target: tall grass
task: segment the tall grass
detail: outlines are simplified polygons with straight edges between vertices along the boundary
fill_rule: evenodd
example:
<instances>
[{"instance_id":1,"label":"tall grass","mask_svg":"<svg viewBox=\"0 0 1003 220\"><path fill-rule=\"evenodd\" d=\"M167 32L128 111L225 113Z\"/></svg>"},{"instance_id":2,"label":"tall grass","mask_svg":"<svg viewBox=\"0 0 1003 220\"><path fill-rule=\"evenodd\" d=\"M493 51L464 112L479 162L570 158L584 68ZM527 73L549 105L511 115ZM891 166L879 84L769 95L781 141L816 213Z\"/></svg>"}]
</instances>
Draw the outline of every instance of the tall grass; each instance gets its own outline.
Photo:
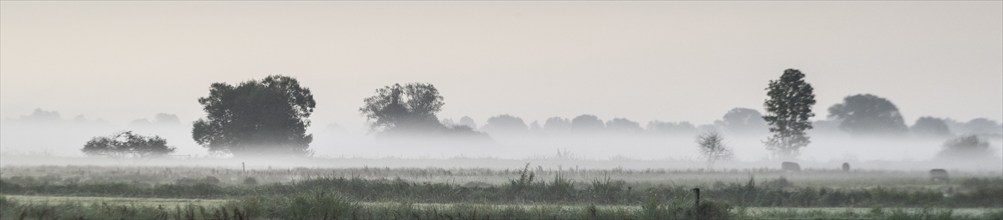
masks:
<instances>
[{"instance_id":1,"label":"tall grass","mask_svg":"<svg viewBox=\"0 0 1003 220\"><path fill-rule=\"evenodd\" d=\"M526 171L525 178L515 179L510 183L499 186L470 187L443 183L413 182L400 179L324 178L307 179L287 184L224 185L202 182L190 184L175 183L155 185L120 183L68 184L29 184L9 182L5 179L0 179L0 191L12 195L110 196L119 197L194 198L209 199L280 195L319 191L336 192L365 202L408 201L422 203L457 203L520 204L528 203L591 204L623 204L638 205L646 202L648 192L652 192L662 201L689 195L691 186L665 185L636 190L618 180L596 179L589 184L574 182L560 174L548 181L534 181L532 172ZM767 180L760 182L751 179L745 184L717 184L711 187L702 187L705 198L736 205L760 207L866 207L873 206L896 207L1003 207L1003 178L966 180L962 187L941 190L933 189L899 189L883 187L848 189L838 189L822 187L803 187L784 179Z\"/></svg>"},{"instance_id":2,"label":"tall grass","mask_svg":"<svg viewBox=\"0 0 1003 220\"><path fill-rule=\"evenodd\" d=\"M678 198L662 203L654 196L648 196L649 200L639 209L619 207L598 207L594 205L570 207L539 205L529 206L503 206L462 204L450 205L419 205L411 203L363 204L342 195L331 193L314 192L282 196L258 197L247 197L219 205L180 205L172 207L153 206L68 203L55 204L43 203L22 203L0 196L0 219L183 219L187 220L302 219L504 219L713 219L963 219L1003 219L1003 210L990 211L979 214L956 213L949 209L926 209L916 210L875 208L868 212L780 209L776 210L754 211L744 208L734 208L730 205L713 201L702 201L698 207L686 198Z\"/></svg>"}]
</instances>

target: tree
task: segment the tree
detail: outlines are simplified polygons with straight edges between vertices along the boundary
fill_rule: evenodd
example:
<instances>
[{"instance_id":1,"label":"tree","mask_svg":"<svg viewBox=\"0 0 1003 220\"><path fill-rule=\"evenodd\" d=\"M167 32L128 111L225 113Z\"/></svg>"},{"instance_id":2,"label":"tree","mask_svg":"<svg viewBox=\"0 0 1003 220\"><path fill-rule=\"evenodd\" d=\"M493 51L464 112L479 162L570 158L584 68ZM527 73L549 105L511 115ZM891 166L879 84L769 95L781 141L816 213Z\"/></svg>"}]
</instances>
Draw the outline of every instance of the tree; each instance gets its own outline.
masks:
<instances>
[{"instance_id":1,"label":"tree","mask_svg":"<svg viewBox=\"0 0 1003 220\"><path fill-rule=\"evenodd\" d=\"M951 135L951 131L946 123L943 119L932 117L920 117L910 129L912 133L916 135L936 137L942 137Z\"/></svg>"},{"instance_id":2,"label":"tree","mask_svg":"<svg viewBox=\"0 0 1003 220\"><path fill-rule=\"evenodd\" d=\"M908 130L903 118L897 107L891 102L884 98L869 94L860 94L845 97L843 103L839 103L832 106L828 109L830 118L841 121L839 127L843 130L855 135L868 134L889 134L896 135L903 134Z\"/></svg>"},{"instance_id":3,"label":"tree","mask_svg":"<svg viewBox=\"0 0 1003 220\"><path fill-rule=\"evenodd\" d=\"M153 121L157 124L161 125L174 126L181 125L181 122L179 118L175 115L173 114L159 113L157 114L156 114L154 118L156 119Z\"/></svg>"},{"instance_id":4,"label":"tree","mask_svg":"<svg viewBox=\"0 0 1003 220\"><path fill-rule=\"evenodd\" d=\"M166 140L158 136L149 137L136 134L131 131L124 131L109 136L101 137L95 137L88 141L81 151L90 156L126 157L141 158L163 156L173 152L177 149L176 148L168 146Z\"/></svg>"},{"instance_id":5,"label":"tree","mask_svg":"<svg viewBox=\"0 0 1003 220\"><path fill-rule=\"evenodd\" d=\"M528 128L523 119L513 116L507 114L503 114L489 118L486 124L482 129L482 130L492 134L505 133L519 133L526 132Z\"/></svg>"},{"instance_id":6,"label":"tree","mask_svg":"<svg viewBox=\"0 0 1003 220\"><path fill-rule=\"evenodd\" d=\"M766 90L769 97L764 103L767 113L763 118L769 124L769 131L773 133L766 142L767 148L782 158L788 158L797 155L800 149L810 144L810 138L805 132L813 128L809 118L815 116L811 109L816 102L812 86L804 80L804 74L795 69L786 69L778 80L771 80Z\"/></svg>"},{"instance_id":7,"label":"tree","mask_svg":"<svg viewBox=\"0 0 1003 220\"><path fill-rule=\"evenodd\" d=\"M951 160L979 160L992 159L994 154L990 148L990 143L976 135L965 135L948 140L944 143L942 151L938 153L937 158Z\"/></svg>"},{"instance_id":8,"label":"tree","mask_svg":"<svg viewBox=\"0 0 1003 220\"><path fill-rule=\"evenodd\" d=\"M694 125L690 123L685 121L679 122L664 122L655 120L650 122L646 125L646 129L650 132L662 134L681 135L688 135L697 133L697 129Z\"/></svg>"},{"instance_id":9,"label":"tree","mask_svg":"<svg viewBox=\"0 0 1003 220\"><path fill-rule=\"evenodd\" d=\"M721 122L721 125L725 131L737 134L745 134L769 131L766 122L759 111L753 109L743 108L733 108L724 115Z\"/></svg>"},{"instance_id":10,"label":"tree","mask_svg":"<svg viewBox=\"0 0 1003 220\"><path fill-rule=\"evenodd\" d=\"M211 151L231 153L235 156L262 155L306 155L310 153L308 146L312 141L312 135L306 133L306 129L310 124L309 118L316 104L309 89L301 86L295 78L285 76L273 75L260 80L252 80L243 82L238 85L231 85L224 83L215 83L211 85L209 96L199 98L199 102L203 107L206 117L195 121L192 132L194 140Z\"/></svg>"},{"instance_id":11,"label":"tree","mask_svg":"<svg viewBox=\"0 0 1003 220\"><path fill-rule=\"evenodd\" d=\"M707 161L708 165L708 169L712 168L714 163L717 161L731 159L733 155L730 149L722 143L724 138L718 133L711 131L713 132L707 132L697 136L696 142L701 154Z\"/></svg>"},{"instance_id":12,"label":"tree","mask_svg":"<svg viewBox=\"0 0 1003 220\"><path fill-rule=\"evenodd\" d=\"M476 123L473 119L467 116L465 116L460 119L459 124L460 125L466 126L470 128L477 128L477 124Z\"/></svg>"},{"instance_id":13,"label":"tree","mask_svg":"<svg viewBox=\"0 0 1003 220\"><path fill-rule=\"evenodd\" d=\"M573 131L580 132L596 132L600 131L605 128L604 124L597 116L593 115L584 114L576 117L571 120L571 127Z\"/></svg>"},{"instance_id":14,"label":"tree","mask_svg":"<svg viewBox=\"0 0 1003 220\"><path fill-rule=\"evenodd\" d=\"M556 133L561 133L568 132L571 128L571 122L567 119L559 117L549 117L544 123L543 127L547 132Z\"/></svg>"},{"instance_id":15,"label":"tree","mask_svg":"<svg viewBox=\"0 0 1003 220\"><path fill-rule=\"evenodd\" d=\"M415 132L439 130L445 128L439 121L436 115L444 105L443 98L432 84L421 83L411 83L404 85L396 84L377 89L375 95L364 99L364 105L358 110L372 122L373 129L383 129L383 131Z\"/></svg>"},{"instance_id":16,"label":"tree","mask_svg":"<svg viewBox=\"0 0 1003 220\"><path fill-rule=\"evenodd\" d=\"M641 127L637 122L629 120L625 118L615 118L605 123L605 125L607 130L612 132L619 133L627 133L625 134L639 133L643 131Z\"/></svg>"},{"instance_id":17,"label":"tree","mask_svg":"<svg viewBox=\"0 0 1003 220\"><path fill-rule=\"evenodd\" d=\"M989 119L983 118L976 118L971 120L964 124L967 131L967 133L974 134L999 134L1003 133L1003 127L995 121Z\"/></svg>"}]
</instances>

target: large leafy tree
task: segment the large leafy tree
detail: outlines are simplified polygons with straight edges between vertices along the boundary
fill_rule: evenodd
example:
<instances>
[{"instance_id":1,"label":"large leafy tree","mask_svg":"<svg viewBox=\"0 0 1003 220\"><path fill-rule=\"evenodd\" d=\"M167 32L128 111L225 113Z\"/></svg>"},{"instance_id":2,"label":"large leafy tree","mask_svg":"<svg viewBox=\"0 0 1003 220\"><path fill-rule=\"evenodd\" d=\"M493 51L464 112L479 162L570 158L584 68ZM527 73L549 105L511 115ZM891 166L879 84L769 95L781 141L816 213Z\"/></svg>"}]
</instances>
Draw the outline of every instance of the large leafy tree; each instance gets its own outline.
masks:
<instances>
[{"instance_id":1,"label":"large leafy tree","mask_svg":"<svg viewBox=\"0 0 1003 220\"><path fill-rule=\"evenodd\" d=\"M904 134L908 129L901 114L896 106L890 101L884 98L869 94L859 94L845 97L843 103L839 103L832 106L828 109L830 118L840 121L840 129L856 135L867 134Z\"/></svg>"},{"instance_id":2,"label":"large leafy tree","mask_svg":"<svg viewBox=\"0 0 1003 220\"><path fill-rule=\"evenodd\" d=\"M364 99L364 104L359 111L372 122L373 129L382 129L386 131L427 131L445 128L439 121L436 115L444 105L443 98L432 84L418 83L411 83L404 85L396 84L377 89L375 95Z\"/></svg>"},{"instance_id":3,"label":"large leafy tree","mask_svg":"<svg viewBox=\"0 0 1003 220\"><path fill-rule=\"evenodd\" d=\"M796 69L786 69L778 80L771 80L766 90L769 97L764 103L766 114L762 117L769 124L769 130L772 134L765 143L768 149L783 158L789 158L797 155L800 149L811 143L806 131L813 128L809 118L814 116L812 108L816 102L812 86L804 80L805 75Z\"/></svg>"},{"instance_id":4,"label":"large leafy tree","mask_svg":"<svg viewBox=\"0 0 1003 220\"><path fill-rule=\"evenodd\" d=\"M309 118L316 104L309 89L301 86L295 78L285 76L273 75L260 80L245 81L237 85L231 85L224 83L215 83L211 85L209 96L197 99L206 114L205 118L195 121L192 134L195 141L212 151L231 153L236 156L257 155L309 155L308 145L312 142L312 135L306 133L306 129L310 124Z\"/></svg>"},{"instance_id":5,"label":"large leafy tree","mask_svg":"<svg viewBox=\"0 0 1003 220\"><path fill-rule=\"evenodd\" d=\"M176 148L168 146L166 140L158 136L144 136L136 134L130 131L115 133L111 136L95 137L88 141L81 151L90 156L125 157L141 158L163 156L175 151Z\"/></svg>"}]
</instances>

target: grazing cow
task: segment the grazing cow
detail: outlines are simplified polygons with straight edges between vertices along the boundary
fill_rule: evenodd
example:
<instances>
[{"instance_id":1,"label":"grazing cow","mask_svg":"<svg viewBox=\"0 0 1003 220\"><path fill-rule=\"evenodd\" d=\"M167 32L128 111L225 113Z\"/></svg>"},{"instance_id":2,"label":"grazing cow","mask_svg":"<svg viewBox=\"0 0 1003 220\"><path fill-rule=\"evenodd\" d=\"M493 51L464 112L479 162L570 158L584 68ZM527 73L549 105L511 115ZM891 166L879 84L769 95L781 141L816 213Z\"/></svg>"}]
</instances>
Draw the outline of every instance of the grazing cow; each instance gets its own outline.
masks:
<instances>
[{"instance_id":1,"label":"grazing cow","mask_svg":"<svg viewBox=\"0 0 1003 220\"><path fill-rule=\"evenodd\" d=\"M781 167L782 169L782 170L790 172L799 172L801 169L798 163L792 162L783 162Z\"/></svg>"},{"instance_id":2,"label":"grazing cow","mask_svg":"<svg viewBox=\"0 0 1003 220\"><path fill-rule=\"evenodd\" d=\"M929 173L931 180L932 181L937 182L941 181L945 182L949 181L949 176L947 171L943 169L930 169Z\"/></svg>"},{"instance_id":3,"label":"grazing cow","mask_svg":"<svg viewBox=\"0 0 1003 220\"><path fill-rule=\"evenodd\" d=\"M849 163L845 162L841 165L842 171L847 172L850 170L850 166Z\"/></svg>"}]
</instances>

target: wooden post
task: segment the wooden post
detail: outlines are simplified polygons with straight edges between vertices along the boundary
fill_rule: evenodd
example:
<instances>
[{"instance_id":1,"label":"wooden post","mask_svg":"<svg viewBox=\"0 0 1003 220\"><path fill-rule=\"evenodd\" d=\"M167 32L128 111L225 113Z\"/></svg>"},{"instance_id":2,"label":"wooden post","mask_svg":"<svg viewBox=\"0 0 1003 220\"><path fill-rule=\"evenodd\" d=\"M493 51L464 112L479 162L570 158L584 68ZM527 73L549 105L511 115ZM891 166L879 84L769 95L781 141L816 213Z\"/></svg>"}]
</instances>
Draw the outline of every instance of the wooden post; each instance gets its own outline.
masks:
<instances>
[{"instance_id":1,"label":"wooden post","mask_svg":"<svg viewBox=\"0 0 1003 220\"><path fill-rule=\"evenodd\" d=\"M694 210L695 218L696 220L700 220L701 219L700 212L700 189L698 188L693 188L692 190L695 194L695 203Z\"/></svg>"}]
</instances>

